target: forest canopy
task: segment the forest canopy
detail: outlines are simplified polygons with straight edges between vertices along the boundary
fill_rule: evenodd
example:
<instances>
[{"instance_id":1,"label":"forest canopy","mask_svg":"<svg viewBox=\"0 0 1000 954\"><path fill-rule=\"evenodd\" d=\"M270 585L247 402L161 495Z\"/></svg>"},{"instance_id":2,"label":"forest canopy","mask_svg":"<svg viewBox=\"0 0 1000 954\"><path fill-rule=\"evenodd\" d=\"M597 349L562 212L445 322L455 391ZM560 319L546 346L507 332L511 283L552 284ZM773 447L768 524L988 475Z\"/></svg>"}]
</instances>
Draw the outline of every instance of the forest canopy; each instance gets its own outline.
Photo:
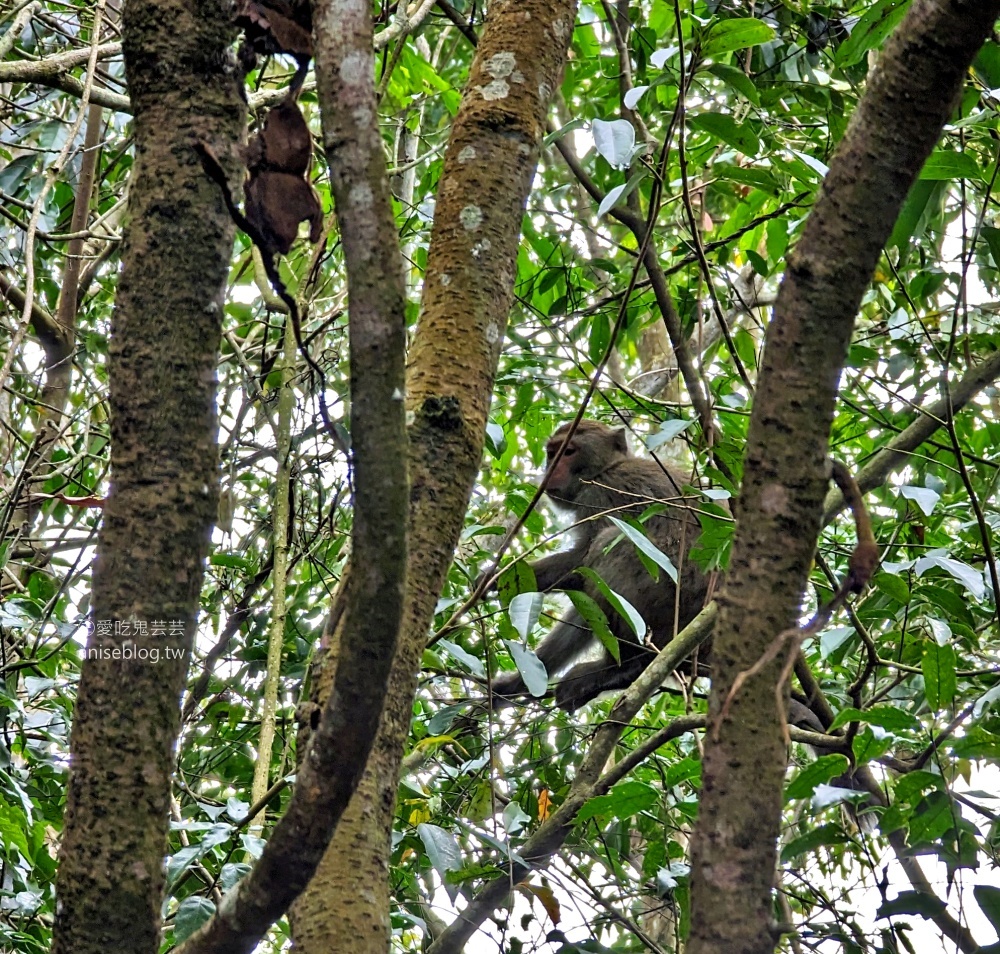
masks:
<instances>
[{"instance_id":1,"label":"forest canopy","mask_svg":"<svg viewBox=\"0 0 1000 954\"><path fill-rule=\"evenodd\" d=\"M1000 162L1000 39L969 0L861 0L857 3L463 0L394 4L113 0L17 0L0 13L0 947L19 951L258 950L533 951L975 951L1000 950L1000 612L996 541L1000 532L1000 238L995 191ZM533 649L571 605L614 655L608 616L587 594L539 594L527 562L567 544L572 528L539 491L551 432L579 416L626 429L632 453L670 463L699 501L692 559L712 581L708 608L622 697L608 693L571 714L558 708ZM870 514L879 566L821 627L800 631L849 576L860 524L829 477L828 455L847 466ZM723 817L753 833L759 854L733 859L734 904L758 904L744 922L711 903ZM788 672L710 698L710 675L731 682L788 633ZM695 820L731 756L766 769L760 789L724 790L702 833ZM677 570L644 534L653 511L620 521L620 547L636 547L650 576ZM490 678L517 670L531 690L518 706L485 711ZM807 515L779 525L776 485ZM611 594L610 605L644 638L641 615ZM952 67L937 88L920 43ZM786 728L787 693L815 722ZM747 658L724 654L744 615ZM919 33L928 16L941 17L937 38ZM704 657L713 624L724 651Z\"/></svg>"}]
</instances>

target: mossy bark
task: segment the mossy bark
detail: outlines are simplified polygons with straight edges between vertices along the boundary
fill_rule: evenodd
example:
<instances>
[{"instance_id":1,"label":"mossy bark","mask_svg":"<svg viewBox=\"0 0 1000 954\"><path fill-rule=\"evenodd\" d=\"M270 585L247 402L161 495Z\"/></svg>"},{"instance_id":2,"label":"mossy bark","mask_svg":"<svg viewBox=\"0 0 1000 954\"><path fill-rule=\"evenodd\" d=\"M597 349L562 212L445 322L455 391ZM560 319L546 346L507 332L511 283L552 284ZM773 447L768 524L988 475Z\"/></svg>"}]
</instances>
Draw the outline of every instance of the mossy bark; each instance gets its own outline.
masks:
<instances>
[{"instance_id":1,"label":"mossy bark","mask_svg":"<svg viewBox=\"0 0 1000 954\"><path fill-rule=\"evenodd\" d=\"M204 563L217 504L216 362L234 229L216 186L205 175L191 143L212 142L220 155L240 139L245 125L245 106L228 52L234 34L220 4L211 0L195 2L132 0L125 7L123 23L126 70L134 116L135 159L108 363L111 415L112 488L105 506L94 571L92 631L82 672L71 738L71 776L57 887L59 900L53 952L155 954L159 946L170 780L179 721L179 703L196 626Z\"/></svg>"},{"instance_id":2,"label":"mossy bark","mask_svg":"<svg viewBox=\"0 0 1000 954\"><path fill-rule=\"evenodd\" d=\"M314 880L294 908L296 945L306 954L349 950L357 954L385 954L389 932L388 864L398 772L409 727L420 661L435 606L451 562L481 458L487 412L512 296L522 218L539 155L547 110L561 74L576 14L576 0L500 0L491 6L445 157L425 275L422 311L409 361L408 393L411 479L410 553L404 623L379 734L362 781L338 828ZM333 664L315 682L318 699L327 693Z\"/></svg>"},{"instance_id":3,"label":"mossy bark","mask_svg":"<svg viewBox=\"0 0 1000 954\"><path fill-rule=\"evenodd\" d=\"M743 486L736 510L736 533L713 645L709 725L715 727L729 698L728 717L706 735L701 803L692 845L690 954L765 954L777 945L772 900L786 761L784 719L774 693L781 659L747 682L729 699L735 677L755 664L779 635L797 624L818 533L829 474L827 455L837 389L858 307L903 201L950 113L968 67L998 15L1000 3L971 0L916 0L888 45L832 161L815 208L789 261L768 331L747 444Z\"/></svg>"}]
</instances>

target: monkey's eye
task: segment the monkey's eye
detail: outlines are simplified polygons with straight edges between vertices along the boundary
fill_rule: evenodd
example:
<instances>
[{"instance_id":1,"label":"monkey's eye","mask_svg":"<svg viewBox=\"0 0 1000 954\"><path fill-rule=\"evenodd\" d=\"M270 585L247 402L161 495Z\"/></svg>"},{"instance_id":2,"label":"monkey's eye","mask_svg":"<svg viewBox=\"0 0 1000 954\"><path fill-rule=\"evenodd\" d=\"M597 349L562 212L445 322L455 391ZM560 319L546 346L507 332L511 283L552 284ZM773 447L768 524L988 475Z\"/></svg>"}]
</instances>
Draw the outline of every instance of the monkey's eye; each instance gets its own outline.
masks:
<instances>
[{"instance_id":1,"label":"monkey's eye","mask_svg":"<svg viewBox=\"0 0 1000 954\"><path fill-rule=\"evenodd\" d=\"M573 455L577 452L577 448L573 446L570 446L565 449L564 453L564 457L568 457Z\"/></svg>"}]
</instances>

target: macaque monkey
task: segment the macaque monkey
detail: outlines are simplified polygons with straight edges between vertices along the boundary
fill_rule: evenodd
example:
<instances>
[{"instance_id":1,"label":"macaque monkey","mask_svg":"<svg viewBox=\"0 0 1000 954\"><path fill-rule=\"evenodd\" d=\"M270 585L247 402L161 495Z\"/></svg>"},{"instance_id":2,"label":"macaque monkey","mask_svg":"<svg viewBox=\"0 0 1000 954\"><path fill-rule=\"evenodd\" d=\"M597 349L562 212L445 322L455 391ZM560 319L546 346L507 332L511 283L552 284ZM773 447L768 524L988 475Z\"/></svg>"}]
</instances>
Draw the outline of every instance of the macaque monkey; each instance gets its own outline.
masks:
<instances>
[{"instance_id":1,"label":"macaque monkey","mask_svg":"<svg viewBox=\"0 0 1000 954\"><path fill-rule=\"evenodd\" d=\"M579 657L592 648L597 640L575 607L560 619L535 650L551 678L562 673L555 689L556 703L571 712L604 691L628 687L654 658L656 652L697 615L709 594L710 577L688 558L701 530L693 508L698 506L698 498L684 496L682 488L687 481L676 469L630 455L625 429L615 429L594 421L582 420L557 461L557 454L569 431L569 424L557 429L548 442L547 494L554 504L577 521L569 547L531 564L539 590L582 590L596 600L607 617L609 626L619 645L620 664L604 649L599 659L579 661ZM651 516L644 525L649 540L675 563L680 581L677 587L662 569L656 580L639 559L634 545L625 538L607 553L608 546L622 534L606 517L637 517L655 503L666 505L662 513ZM617 613L591 582L575 570L588 566L643 616L652 645L641 644L628 622ZM495 705L503 705L527 690L518 672L500 674L491 684Z\"/></svg>"},{"instance_id":2,"label":"macaque monkey","mask_svg":"<svg viewBox=\"0 0 1000 954\"><path fill-rule=\"evenodd\" d=\"M630 455L625 430L583 419L559 459L555 460L571 426L558 427L548 442L547 494L555 505L577 521L569 547L531 564L539 590L583 590L598 602L619 645L620 664L604 649L598 659L578 661L597 641L575 607L557 622L534 651L551 677L562 674L555 688L556 703L571 712L605 691L627 688L652 661L656 653L695 617L711 597L714 580L688 557L701 531L695 512L701 500L681 493L686 480L675 468ZM611 551L606 548L622 534L606 517L638 516L655 503L667 504L664 511L649 518L644 525L649 540L671 559L678 571L679 587L662 570L655 580L640 560L632 543L622 539ZM646 622L649 645L640 643L628 622L619 615L590 581L576 570L588 566L613 590L633 605ZM501 707L528 690L518 672L504 672L492 681L493 706ZM789 724L824 733L824 725L808 706L792 697L787 706ZM874 546L869 524L859 524L859 538ZM864 509L858 492L851 501L856 512ZM710 663L710 644L703 648L703 659Z\"/></svg>"}]
</instances>

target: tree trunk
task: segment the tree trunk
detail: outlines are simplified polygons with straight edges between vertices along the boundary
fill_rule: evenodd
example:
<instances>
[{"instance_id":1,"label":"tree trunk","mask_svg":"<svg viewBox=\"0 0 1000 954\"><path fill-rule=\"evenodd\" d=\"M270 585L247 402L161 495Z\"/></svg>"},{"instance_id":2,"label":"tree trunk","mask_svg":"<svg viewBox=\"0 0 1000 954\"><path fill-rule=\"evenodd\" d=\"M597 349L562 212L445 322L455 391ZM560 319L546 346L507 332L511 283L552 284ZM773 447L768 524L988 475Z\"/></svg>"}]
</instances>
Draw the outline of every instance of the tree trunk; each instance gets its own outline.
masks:
<instances>
[{"instance_id":1,"label":"tree trunk","mask_svg":"<svg viewBox=\"0 0 1000 954\"><path fill-rule=\"evenodd\" d=\"M195 632L203 567L217 501L216 398L215 369L234 229L217 188L205 175L191 143L211 140L221 156L244 132L245 108L228 50L234 33L219 3L133 0L126 7L123 25L126 71L134 114L135 164L109 357L113 484L105 509L94 573L92 631L82 672L72 731L70 784L58 882L59 901L53 951L77 954L158 951L170 783L179 718L179 701Z\"/></svg>"},{"instance_id":2,"label":"tree trunk","mask_svg":"<svg viewBox=\"0 0 1000 954\"><path fill-rule=\"evenodd\" d=\"M802 238L791 255L769 327L747 445L743 485L736 512L736 534L713 647L713 678L703 768L703 790L692 848L692 930L689 953L764 954L776 945L772 898L785 769L784 718L774 692L782 658L751 679L732 698L728 717L719 725L720 713L738 674L754 665L781 633L796 626L819 528L829 471L827 457L838 380L845 359L855 315L901 205L949 115L966 70L997 17L999 3L968 0L916 0L895 35L891 38L836 154Z\"/></svg>"},{"instance_id":3,"label":"tree trunk","mask_svg":"<svg viewBox=\"0 0 1000 954\"><path fill-rule=\"evenodd\" d=\"M409 376L411 509L410 550L405 619L380 730L362 782L340 824L313 881L293 910L295 944L305 954L333 951L385 954L389 929L388 862L399 766L409 727L417 673L435 605L449 567L480 462L487 411L512 295L523 210L532 184L550 99L559 81L575 18L576 0L502 0L491 6L445 157L425 277L421 317L410 358ZM329 690L332 664L313 681L320 701Z\"/></svg>"}]
</instances>

